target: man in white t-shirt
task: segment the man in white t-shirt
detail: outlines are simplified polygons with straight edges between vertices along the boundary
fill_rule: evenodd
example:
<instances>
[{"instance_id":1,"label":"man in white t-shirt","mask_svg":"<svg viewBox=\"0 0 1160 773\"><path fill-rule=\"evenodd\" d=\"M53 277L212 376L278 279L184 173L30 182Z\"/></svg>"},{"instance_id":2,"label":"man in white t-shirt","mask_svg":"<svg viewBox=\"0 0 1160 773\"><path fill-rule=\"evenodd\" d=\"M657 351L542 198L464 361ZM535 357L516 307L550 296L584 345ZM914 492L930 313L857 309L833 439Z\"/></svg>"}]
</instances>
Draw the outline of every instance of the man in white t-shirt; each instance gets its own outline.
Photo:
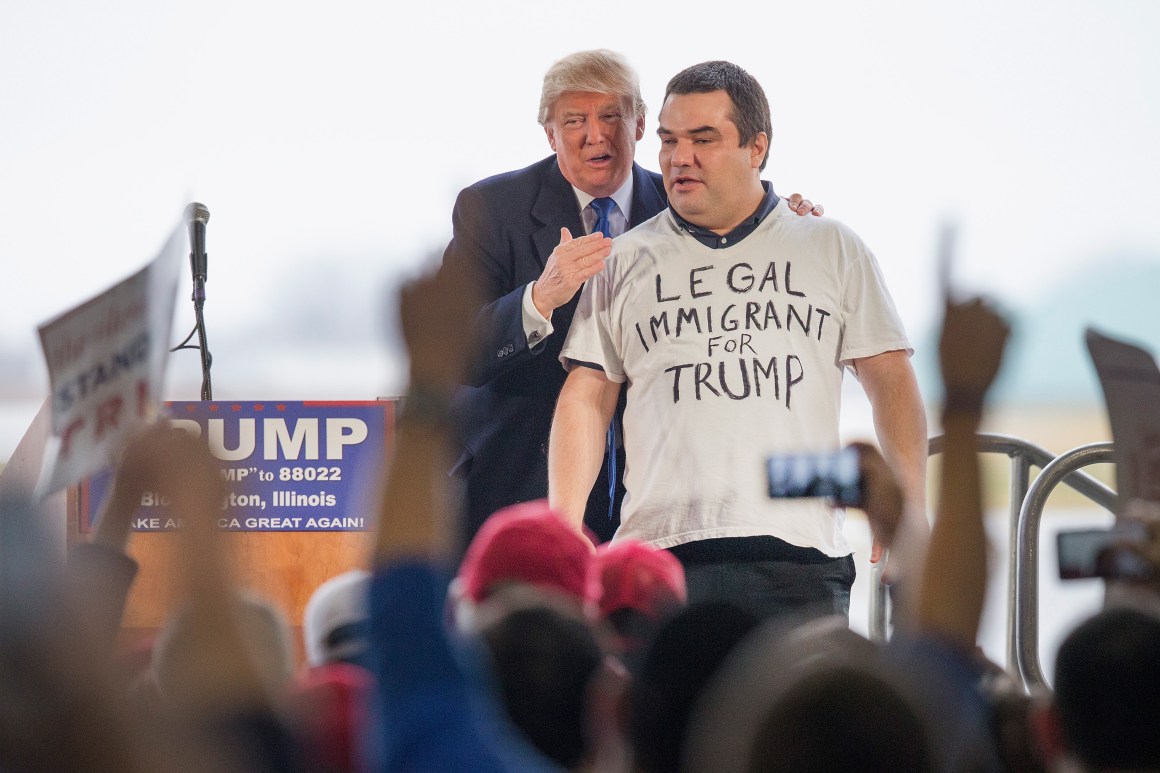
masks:
<instances>
[{"instance_id":1,"label":"man in white t-shirt","mask_svg":"<svg viewBox=\"0 0 1160 773\"><path fill-rule=\"evenodd\" d=\"M847 613L854 569L839 513L818 500L774 501L767 497L763 460L772 453L836 450L842 369L849 368L860 380L872 404L879 442L906 494L914 530L923 528L926 439L924 410L909 360L910 346L873 255L852 231L831 219L796 218L760 175L766 161L770 134L769 106L760 84L741 68L726 62L708 62L684 70L670 81L659 118L660 164L670 208L616 240L604 270L586 284L560 358L569 372L554 415L549 458L549 497L579 528L586 499L602 455L603 431L625 385L626 494L617 538L633 537L673 551L686 567L690 601L725 598L764 615Z\"/></svg>"}]
</instances>

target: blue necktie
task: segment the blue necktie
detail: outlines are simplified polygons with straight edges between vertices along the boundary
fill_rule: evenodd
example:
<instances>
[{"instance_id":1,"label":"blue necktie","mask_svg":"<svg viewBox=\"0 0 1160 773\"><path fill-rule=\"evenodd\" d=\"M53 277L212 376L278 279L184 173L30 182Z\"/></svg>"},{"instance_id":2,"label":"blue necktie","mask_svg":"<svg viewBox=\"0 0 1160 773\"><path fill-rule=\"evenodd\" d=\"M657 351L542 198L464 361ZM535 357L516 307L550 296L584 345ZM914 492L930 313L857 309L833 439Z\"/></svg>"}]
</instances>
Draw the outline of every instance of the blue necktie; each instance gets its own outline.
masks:
<instances>
[{"instance_id":1,"label":"blue necktie","mask_svg":"<svg viewBox=\"0 0 1160 773\"><path fill-rule=\"evenodd\" d=\"M609 217L616 205L614 200L610 197L596 198L591 202L590 206L596 214L596 220L593 229L593 233L598 231L607 237L613 237Z\"/></svg>"},{"instance_id":2,"label":"blue necktie","mask_svg":"<svg viewBox=\"0 0 1160 773\"><path fill-rule=\"evenodd\" d=\"M610 500L608 514L609 520L613 520L617 473L617 423L615 415L609 425L606 439L608 488ZM592 233L599 232L608 237L612 236L609 216L616 205L614 200L609 197L595 198L590 205L596 214L596 219Z\"/></svg>"}]
</instances>

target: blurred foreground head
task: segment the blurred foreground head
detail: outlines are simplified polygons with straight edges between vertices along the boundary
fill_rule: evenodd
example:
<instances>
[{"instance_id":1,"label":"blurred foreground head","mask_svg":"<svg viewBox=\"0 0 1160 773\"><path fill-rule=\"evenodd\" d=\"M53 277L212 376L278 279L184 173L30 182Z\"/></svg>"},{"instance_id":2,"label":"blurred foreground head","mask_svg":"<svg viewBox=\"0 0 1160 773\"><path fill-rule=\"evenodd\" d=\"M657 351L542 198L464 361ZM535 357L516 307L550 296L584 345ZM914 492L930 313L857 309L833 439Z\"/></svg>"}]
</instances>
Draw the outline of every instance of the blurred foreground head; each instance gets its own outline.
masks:
<instances>
[{"instance_id":1,"label":"blurred foreground head","mask_svg":"<svg viewBox=\"0 0 1160 773\"><path fill-rule=\"evenodd\" d=\"M587 619L578 611L541 594L541 604L529 598L539 593L531 590L521 608L517 602L501 602L507 609L493 621L483 624L481 634L490 654L493 672L507 715L534 746L564 768L574 768L590 756L587 731L590 692L604 656Z\"/></svg>"},{"instance_id":2,"label":"blurred foreground head","mask_svg":"<svg viewBox=\"0 0 1160 773\"><path fill-rule=\"evenodd\" d=\"M343 662L331 662L305 671L296 678L291 691L289 703L290 717L306 758L305 769L341 773L363 770L362 752L366 742L363 736L370 724L370 712L374 683L371 673L362 667Z\"/></svg>"},{"instance_id":3,"label":"blurred foreground head","mask_svg":"<svg viewBox=\"0 0 1160 773\"><path fill-rule=\"evenodd\" d=\"M369 618L367 599L370 575L364 570L351 570L331 578L318 587L307 602L303 618L303 633L308 663L313 667L336 662L360 663L367 647Z\"/></svg>"},{"instance_id":4,"label":"blurred foreground head","mask_svg":"<svg viewBox=\"0 0 1160 773\"><path fill-rule=\"evenodd\" d=\"M732 651L760 623L756 617L729 604L713 602L689 606L662 625L645 653L632 687L630 733L638 770L659 773L677 770L688 737L695 727L691 715L706 686ZM713 764L699 770L719 770Z\"/></svg>"},{"instance_id":5,"label":"blurred foreground head","mask_svg":"<svg viewBox=\"0 0 1160 773\"><path fill-rule=\"evenodd\" d=\"M287 686L294 670L293 648L289 626L283 613L269 601L253 595L236 594L230 609L249 658L270 695L280 694ZM197 661L201 639L196 627L198 623L187 609L174 614L158 636L153 651L153 676L160 696L166 701L185 699L189 671L184 664Z\"/></svg>"},{"instance_id":6,"label":"blurred foreground head","mask_svg":"<svg viewBox=\"0 0 1160 773\"><path fill-rule=\"evenodd\" d=\"M112 770L146 770L144 744L129 723L122 697L112 686L116 683L100 644L80 615L85 589L67 581L62 546L51 539L34 502L4 493L0 498L0 771Z\"/></svg>"},{"instance_id":7,"label":"blurred foreground head","mask_svg":"<svg viewBox=\"0 0 1160 773\"><path fill-rule=\"evenodd\" d=\"M1065 639L1058 652L1055 669L1055 706L1065 746L1084 763L1094 769L1113 771L1160 770L1160 617L1143 610L1123 607L1105 609L1082 624Z\"/></svg>"},{"instance_id":8,"label":"blurred foreground head","mask_svg":"<svg viewBox=\"0 0 1160 773\"><path fill-rule=\"evenodd\" d=\"M737 647L708 689L693 716L682 771L713 769L722 773L747 773L751 771L793 771L801 773L846 770L925 773L936 769L926 731L916 709L898 686L871 643L849 630L845 621L837 617L814 620L795 627L780 621L768 623Z\"/></svg>"}]
</instances>

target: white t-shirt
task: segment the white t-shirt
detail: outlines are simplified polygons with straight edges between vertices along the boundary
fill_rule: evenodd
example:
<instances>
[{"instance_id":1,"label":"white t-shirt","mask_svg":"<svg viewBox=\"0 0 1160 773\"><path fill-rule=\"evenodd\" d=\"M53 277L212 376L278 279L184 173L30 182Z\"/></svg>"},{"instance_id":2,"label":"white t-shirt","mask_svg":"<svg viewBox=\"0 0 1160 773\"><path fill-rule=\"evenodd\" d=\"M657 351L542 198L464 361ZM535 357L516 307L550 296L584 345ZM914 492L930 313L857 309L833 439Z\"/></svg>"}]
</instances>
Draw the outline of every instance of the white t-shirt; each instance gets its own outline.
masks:
<instances>
[{"instance_id":1,"label":"white t-shirt","mask_svg":"<svg viewBox=\"0 0 1160 773\"><path fill-rule=\"evenodd\" d=\"M616 240L604 271L586 284L561 355L565 368L580 361L600 366L611 380L628 384L624 425L626 493L617 538L633 537L663 548L703 539L768 535L836 557L852 552L842 532L843 515L819 500L771 500L766 493L765 458L772 453L837 450L842 367L857 358L911 348L873 255L852 231L831 218L797 217L782 200L755 230L734 246L713 250L682 229L668 209Z\"/></svg>"}]
</instances>

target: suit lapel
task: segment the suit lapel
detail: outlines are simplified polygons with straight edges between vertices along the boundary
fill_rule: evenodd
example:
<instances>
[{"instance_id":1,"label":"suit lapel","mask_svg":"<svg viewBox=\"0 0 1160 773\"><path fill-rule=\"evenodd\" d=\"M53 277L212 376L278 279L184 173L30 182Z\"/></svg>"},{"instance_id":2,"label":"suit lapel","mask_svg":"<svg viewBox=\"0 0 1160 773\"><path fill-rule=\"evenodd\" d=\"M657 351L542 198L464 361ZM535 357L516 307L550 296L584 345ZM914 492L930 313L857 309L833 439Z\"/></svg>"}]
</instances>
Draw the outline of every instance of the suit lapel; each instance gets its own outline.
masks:
<instances>
[{"instance_id":1,"label":"suit lapel","mask_svg":"<svg viewBox=\"0 0 1160 773\"><path fill-rule=\"evenodd\" d=\"M531 234L540 268L545 265L548 257L559 243L559 229L566 226L574 237L583 235L584 229L574 191L560 171L557 162L553 159L546 169L535 201L531 209L532 219L541 226ZM632 173L634 177L632 210L629 227L634 227L656 215L665 208L666 202L659 184L653 175L634 163Z\"/></svg>"},{"instance_id":2,"label":"suit lapel","mask_svg":"<svg viewBox=\"0 0 1160 773\"><path fill-rule=\"evenodd\" d=\"M532 216L541 226L532 236L540 266L544 266L548 257L559 243L561 227L567 227L574 238L585 233L574 191L560 171L557 163L554 159L547 169L531 211Z\"/></svg>"}]
</instances>

